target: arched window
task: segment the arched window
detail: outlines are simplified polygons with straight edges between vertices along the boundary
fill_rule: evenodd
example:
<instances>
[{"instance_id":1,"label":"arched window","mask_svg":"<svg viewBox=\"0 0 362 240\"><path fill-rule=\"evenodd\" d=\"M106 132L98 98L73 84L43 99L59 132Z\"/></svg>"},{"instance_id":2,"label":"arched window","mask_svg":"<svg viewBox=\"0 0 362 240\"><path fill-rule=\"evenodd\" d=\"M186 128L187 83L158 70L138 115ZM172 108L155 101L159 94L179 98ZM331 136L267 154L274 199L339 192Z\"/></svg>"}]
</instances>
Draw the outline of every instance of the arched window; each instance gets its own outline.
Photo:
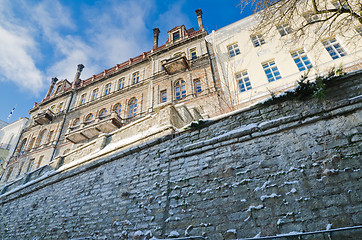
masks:
<instances>
[{"instance_id":1,"label":"arched window","mask_svg":"<svg viewBox=\"0 0 362 240\"><path fill-rule=\"evenodd\" d=\"M122 105L119 103L117 103L116 105L115 103L114 110L118 115L119 116L121 116L121 109Z\"/></svg>"},{"instance_id":2,"label":"arched window","mask_svg":"<svg viewBox=\"0 0 362 240\"><path fill-rule=\"evenodd\" d=\"M76 118L73 122L72 126L75 127L79 126L80 124L80 119L78 118Z\"/></svg>"},{"instance_id":3,"label":"arched window","mask_svg":"<svg viewBox=\"0 0 362 240\"><path fill-rule=\"evenodd\" d=\"M186 97L186 90L185 81L181 80L180 80L175 83L175 96L177 100L182 98Z\"/></svg>"},{"instance_id":4,"label":"arched window","mask_svg":"<svg viewBox=\"0 0 362 240\"><path fill-rule=\"evenodd\" d=\"M85 123L91 122L93 119L93 114L91 113L87 115L85 119Z\"/></svg>"},{"instance_id":5,"label":"arched window","mask_svg":"<svg viewBox=\"0 0 362 240\"><path fill-rule=\"evenodd\" d=\"M28 150L31 150L32 149L34 144L36 140L36 137L33 137L30 142L28 148Z\"/></svg>"},{"instance_id":6,"label":"arched window","mask_svg":"<svg viewBox=\"0 0 362 240\"><path fill-rule=\"evenodd\" d=\"M23 139L19 148L19 153L22 153L25 147L27 140L27 138Z\"/></svg>"},{"instance_id":7,"label":"arched window","mask_svg":"<svg viewBox=\"0 0 362 240\"><path fill-rule=\"evenodd\" d=\"M135 116L137 111L137 100L136 98L132 98L129 102L128 107L128 118Z\"/></svg>"},{"instance_id":8,"label":"arched window","mask_svg":"<svg viewBox=\"0 0 362 240\"><path fill-rule=\"evenodd\" d=\"M100 110L99 115L100 118L105 117L107 114L107 109L104 108Z\"/></svg>"},{"instance_id":9,"label":"arched window","mask_svg":"<svg viewBox=\"0 0 362 240\"><path fill-rule=\"evenodd\" d=\"M38 142L37 146L41 146L44 142L45 137L46 133L46 129L45 129L41 131L38 137Z\"/></svg>"}]
</instances>

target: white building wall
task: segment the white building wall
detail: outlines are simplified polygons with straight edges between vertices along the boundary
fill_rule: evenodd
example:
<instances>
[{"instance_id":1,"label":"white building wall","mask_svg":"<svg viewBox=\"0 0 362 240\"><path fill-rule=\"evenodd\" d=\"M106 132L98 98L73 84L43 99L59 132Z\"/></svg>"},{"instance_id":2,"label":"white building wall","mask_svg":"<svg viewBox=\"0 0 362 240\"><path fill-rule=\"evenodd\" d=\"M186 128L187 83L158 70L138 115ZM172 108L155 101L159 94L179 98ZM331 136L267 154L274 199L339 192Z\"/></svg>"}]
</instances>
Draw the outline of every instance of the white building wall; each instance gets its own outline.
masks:
<instances>
[{"instance_id":1,"label":"white building wall","mask_svg":"<svg viewBox=\"0 0 362 240\"><path fill-rule=\"evenodd\" d=\"M351 27L351 31L344 33L344 36L335 35L330 37L335 37L347 53L346 56L333 60L320 40L314 45L318 35L318 26L311 25L308 36L312 36L305 40L293 38L293 33L282 37L275 27L270 31L268 35L263 36L266 43L255 48L250 37L255 31L250 30L258 23L253 15L213 32L206 37L206 41L211 44L214 52L218 72L219 72L222 89L225 93L225 97L233 106L238 105L245 106L269 97L274 94L284 91L295 86L302 75L307 74L311 78L317 75L323 75L330 71L332 67L337 68L342 65L345 69L357 64L362 69L362 38ZM301 72L295 63L290 52L303 48L313 66L312 68ZM261 64L274 59L282 78L273 82L269 82ZM235 73L247 70L252 87L252 89L244 92L239 91ZM228 46L237 43L241 54L231 57L229 57ZM301 22L305 19L301 17Z\"/></svg>"}]
</instances>

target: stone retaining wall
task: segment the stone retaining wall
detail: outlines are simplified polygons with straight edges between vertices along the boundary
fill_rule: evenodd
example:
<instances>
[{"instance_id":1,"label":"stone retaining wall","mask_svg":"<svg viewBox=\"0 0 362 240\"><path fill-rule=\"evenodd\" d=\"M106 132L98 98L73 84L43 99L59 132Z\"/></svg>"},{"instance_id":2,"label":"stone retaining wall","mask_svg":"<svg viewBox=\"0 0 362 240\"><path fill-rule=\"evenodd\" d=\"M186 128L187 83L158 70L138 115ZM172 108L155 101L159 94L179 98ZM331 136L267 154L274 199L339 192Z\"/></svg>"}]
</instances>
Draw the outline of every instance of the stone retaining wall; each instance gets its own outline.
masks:
<instances>
[{"instance_id":1,"label":"stone retaining wall","mask_svg":"<svg viewBox=\"0 0 362 240\"><path fill-rule=\"evenodd\" d=\"M75 168L62 169L4 194L0 198L0 235L3 239L149 239L152 235L158 238L163 237L205 236L209 239L227 239L277 235L293 232L306 232L361 225L361 158L362 120L361 72L329 80L327 98L322 101L310 99L304 101L290 100L276 100L271 104L259 105L195 127L190 130L156 139ZM351 233L357 236L360 231Z\"/></svg>"}]
</instances>

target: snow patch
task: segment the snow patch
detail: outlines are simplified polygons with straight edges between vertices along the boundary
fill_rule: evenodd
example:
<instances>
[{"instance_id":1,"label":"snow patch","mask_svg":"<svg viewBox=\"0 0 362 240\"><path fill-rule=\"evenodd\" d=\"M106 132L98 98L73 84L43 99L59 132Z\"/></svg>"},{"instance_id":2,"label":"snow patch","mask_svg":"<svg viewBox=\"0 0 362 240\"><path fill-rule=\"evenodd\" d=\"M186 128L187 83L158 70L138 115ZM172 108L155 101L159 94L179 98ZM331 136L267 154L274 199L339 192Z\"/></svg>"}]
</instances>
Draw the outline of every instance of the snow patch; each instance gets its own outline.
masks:
<instances>
[{"instance_id":1,"label":"snow patch","mask_svg":"<svg viewBox=\"0 0 362 240\"><path fill-rule=\"evenodd\" d=\"M260 197L261 201L265 201L263 200L273 198L278 198L282 196L275 193L270 194L272 195L264 195Z\"/></svg>"}]
</instances>

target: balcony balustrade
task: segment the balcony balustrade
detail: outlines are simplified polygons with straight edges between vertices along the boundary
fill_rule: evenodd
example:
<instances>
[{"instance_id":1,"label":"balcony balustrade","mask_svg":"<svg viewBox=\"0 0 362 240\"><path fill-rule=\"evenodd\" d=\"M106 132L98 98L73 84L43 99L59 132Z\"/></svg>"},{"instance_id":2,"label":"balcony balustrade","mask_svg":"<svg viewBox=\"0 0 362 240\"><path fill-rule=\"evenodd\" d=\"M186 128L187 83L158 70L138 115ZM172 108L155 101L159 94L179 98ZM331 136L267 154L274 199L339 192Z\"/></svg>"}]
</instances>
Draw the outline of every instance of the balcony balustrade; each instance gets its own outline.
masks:
<instances>
[{"instance_id":1,"label":"balcony balustrade","mask_svg":"<svg viewBox=\"0 0 362 240\"><path fill-rule=\"evenodd\" d=\"M170 75L174 74L178 72L183 72L187 69L190 69L190 65L189 61L186 57L186 55L185 53L181 53L181 54L172 58L163 60L162 59L161 63L165 71Z\"/></svg>"},{"instance_id":2,"label":"balcony balustrade","mask_svg":"<svg viewBox=\"0 0 362 240\"><path fill-rule=\"evenodd\" d=\"M107 115L101 116L92 121L88 121L76 126L69 127L67 133L65 134L65 138L70 141L74 143L79 143L83 141L91 139L97 136L102 133L109 133L119 128L123 125L123 120L117 115L118 114L114 112Z\"/></svg>"},{"instance_id":3,"label":"balcony balustrade","mask_svg":"<svg viewBox=\"0 0 362 240\"><path fill-rule=\"evenodd\" d=\"M39 124L41 125L49 123L51 121L55 118L55 114L49 109L45 110L41 112L40 112L34 117L34 121Z\"/></svg>"}]
</instances>

